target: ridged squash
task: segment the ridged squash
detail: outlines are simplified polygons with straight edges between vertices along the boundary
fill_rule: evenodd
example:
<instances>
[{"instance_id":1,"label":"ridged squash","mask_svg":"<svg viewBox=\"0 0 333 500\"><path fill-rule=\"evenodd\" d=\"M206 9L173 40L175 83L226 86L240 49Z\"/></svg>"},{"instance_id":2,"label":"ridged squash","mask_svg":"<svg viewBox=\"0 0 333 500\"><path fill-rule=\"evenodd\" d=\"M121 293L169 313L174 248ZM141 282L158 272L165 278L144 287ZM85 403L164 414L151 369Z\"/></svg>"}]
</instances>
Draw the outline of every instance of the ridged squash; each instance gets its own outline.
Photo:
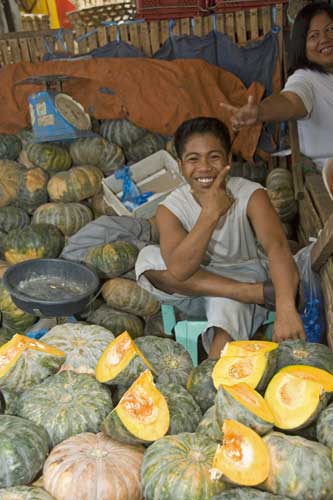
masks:
<instances>
[{"instance_id":1,"label":"ridged squash","mask_svg":"<svg viewBox=\"0 0 333 500\"><path fill-rule=\"evenodd\" d=\"M262 438L254 431L248 427L234 420L225 420L222 427L223 437L223 443L217 449L213 461L213 469L216 469L217 478L221 474L229 481L237 485L250 486L255 486L260 484L267 479L271 466L271 462L268 449Z\"/></svg>"},{"instance_id":2,"label":"ridged squash","mask_svg":"<svg viewBox=\"0 0 333 500\"><path fill-rule=\"evenodd\" d=\"M90 248L85 255L84 260L86 264L94 269L101 278L113 278L123 274L134 268L139 251L135 245L129 242L120 240L109 243Z\"/></svg>"},{"instance_id":3,"label":"ridged squash","mask_svg":"<svg viewBox=\"0 0 333 500\"><path fill-rule=\"evenodd\" d=\"M163 437L168 431L170 424L170 414L166 399L154 384L152 375L150 371L146 370L137 379L125 393L116 407L104 420L100 429L113 439L132 444L141 443L149 443L157 440Z\"/></svg>"},{"instance_id":4,"label":"ridged squash","mask_svg":"<svg viewBox=\"0 0 333 500\"><path fill-rule=\"evenodd\" d=\"M42 223L54 225L66 236L70 236L74 234L87 224L93 220L93 215L90 208L81 203L62 203L47 203L40 205L34 213L32 220L33 223L40 224Z\"/></svg>"},{"instance_id":5,"label":"ridged squash","mask_svg":"<svg viewBox=\"0 0 333 500\"><path fill-rule=\"evenodd\" d=\"M6 233L13 229L18 229L23 227L29 224L30 218L28 214L24 209L17 207L7 206L0 208L0 230Z\"/></svg>"},{"instance_id":6,"label":"ridged squash","mask_svg":"<svg viewBox=\"0 0 333 500\"><path fill-rule=\"evenodd\" d=\"M16 332L23 333L30 326L36 321L36 317L18 308L14 303L7 289L0 278L0 309L2 316L2 325L5 329Z\"/></svg>"},{"instance_id":7,"label":"ridged squash","mask_svg":"<svg viewBox=\"0 0 333 500\"><path fill-rule=\"evenodd\" d=\"M87 318L87 322L102 326L108 329L116 336L125 331L129 332L130 336L134 339L143 335L143 323L142 319L135 315L128 313L115 310L106 304L103 304L94 311L90 312Z\"/></svg>"},{"instance_id":8,"label":"ridged squash","mask_svg":"<svg viewBox=\"0 0 333 500\"><path fill-rule=\"evenodd\" d=\"M203 412L207 410L213 405L214 405L216 393L212 378L212 372L214 367L216 363L216 360L210 359L206 359L200 363L197 367L193 368L189 375L186 385L187 390L190 392L199 405Z\"/></svg>"},{"instance_id":9,"label":"ridged squash","mask_svg":"<svg viewBox=\"0 0 333 500\"><path fill-rule=\"evenodd\" d=\"M33 387L21 394L18 400L17 414L43 426L48 433L52 447L69 437L84 432L98 432L101 422L113 407L111 396L109 389L98 382L91 376L84 374L76 374L70 371L65 371L50 377L40 384Z\"/></svg>"},{"instance_id":10,"label":"ridged squash","mask_svg":"<svg viewBox=\"0 0 333 500\"><path fill-rule=\"evenodd\" d=\"M48 174L45 171L38 167L28 169L21 167L20 173L19 192L17 198L13 203L15 205L24 209L30 214L32 214L38 206L48 201L47 185L49 178Z\"/></svg>"},{"instance_id":11,"label":"ridged squash","mask_svg":"<svg viewBox=\"0 0 333 500\"><path fill-rule=\"evenodd\" d=\"M58 173L52 176L48 183L47 187L50 199L55 202L79 202L93 196L100 191L103 174L97 167L91 166L79 166L77 167L73 167L67 171Z\"/></svg>"},{"instance_id":12,"label":"ridged squash","mask_svg":"<svg viewBox=\"0 0 333 500\"><path fill-rule=\"evenodd\" d=\"M278 370L286 366L295 365L307 365L326 370L331 373L333 372L333 353L329 348L329 347L323 344L306 342L301 340L290 340L279 343L277 366Z\"/></svg>"},{"instance_id":13,"label":"ridged squash","mask_svg":"<svg viewBox=\"0 0 333 500\"><path fill-rule=\"evenodd\" d=\"M53 346L65 353L66 358L61 368L63 370L70 370L76 373L84 373L94 375L98 361L108 344L114 340L114 336L109 330L97 325L89 325L81 323L66 323L52 327L43 337L43 342Z\"/></svg>"},{"instance_id":14,"label":"ridged squash","mask_svg":"<svg viewBox=\"0 0 333 500\"><path fill-rule=\"evenodd\" d=\"M16 333L11 340L0 347L0 386L3 388L20 392L25 390L34 385L39 383L57 371L65 360L65 353L58 349L44 343Z\"/></svg>"},{"instance_id":15,"label":"ridged squash","mask_svg":"<svg viewBox=\"0 0 333 500\"><path fill-rule=\"evenodd\" d=\"M119 385L130 386L137 378L141 373L147 369L154 371L154 369L138 348L126 330L109 344L104 351L99 360L96 367L96 378L99 382L114 385Z\"/></svg>"},{"instance_id":16,"label":"ridged squash","mask_svg":"<svg viewBox=\"0 0 333 500\"><path fill-rule=\"evenodd\" d=\"M67 170L70 168L72 162L71 157L67 149L61 146L56 144L46 143L31 143L26 146L27 156L30 162L39 167L52 174L56 172Z\"/></svg>"},{"instance_id":17,"label":"ridged squash","mask_svg":"<svg viewBox=\"0 0 333 500\"><path fill-rule=\"evenodd\" d=\"M232 386L226 386L220 385L216 397L215 405L218 424L222 427L225 420L236 420L241 423L252 429L260 435L264 435L273 429L274 421L273 415L267 403L261 395L251 387L243 382Z\"/></svg>"},{"instance_id":18,"label":"ridged squash","mask_svg":"<svg viewBox=\"0 0 333 500\"><path fill-rule=\"evenodd\" d=\"M266 492L261 491L255 488L240 487L238 488L233 488L218 495L214 496L212 500L288 500L285 496L276 495Z\"/></svg>"},{"instance_id":19,"label":"ridged squash","mask_svg":"<svg viewBox=\"0 0 333 500\"><path fill-rule=\"evenodd\" d=\"M8 205L12 204L17 200L19 192L20 186L20 178L21 166L17 162L9 160L0 160L0 207L4 207Z\"/></svg>"},{"instance_id":20,"label":"ridged squash","mask_svg":"<svg viewBox=\"0 0 333 500\"><path fill-rule=\"evenodd\" d=\"M0 500L54 500L54 498L42 488L30 486L17 486L4 489L0 489Z\"/></svg>"},{"instance_id":21,"label":"ridged squash","mask_svg":"<svg viewBox=\"0 0 333 500\"><path fill-rule=\"evenodd\" d=\"M220 444L223 438L222 431L222 427L218 424L216 414L216 409L214 404L206 411L197 428L195 433L204 434L209 439L215 442Z\"/></svg>"},{"instance_id":22,"label":"ridged squash","mask_svg":"<svg viewBox=\"0 0 333 500\"><path fill-rule=\"evenodd\" d=\"M325 392L329 393L333 392L333 374L329 373L325 370L311 366L303 365L292 365L282 368L278 373L290 374L297 377L307 380L311 380L320 384Z\"/></svg>"},{"instance_id":23,"label":"ridged squash","mask_svg":"<svg viewBox=\"0 0 333 500\"><path fill-rule=\"evenodd\" d=\"M147 132L146 130L125 119L115 119L113 120L103 120L100 129L100 134L106 139L110 142L117 144L123 148L126 148L132 144L135 143L144 136Z\"/></svg>"},{"instance_id":24,"label":"ridged squash","mask_svg":"<svg viewBox=\"0 0 333 500\"><path fill-rule=\"evenodd\" d=\"M102 434L83 433L67 439L52 450L44 465L43 472L44 487L58 500L67 500L71 499L84 500L142 500L142 495L140 477L140 469L143 458L144 448L136 446L129 446L110 439Z\"/></svg>"},{"instance_id":25,"label":"ridged squash","mask_svg":"<svg viewBox=\"0 0 333 500\"><path fill-rule=\"evenodd\" d=\"M12 134L8 134L2 133L0 136L0 158L10 160L16 160L18 157L22 148L22 143L20 139L17 135Z\"/></svg>"},{"instance_id":26,"label":"ridged squash","mask_svg":"<svg viewBox=\"0 0 333 500\"><path fill-rule=\"evenodd\" d=\"M330 404L327 408L322 411L317 421L316 426L316 436L318 441L326 446L331 449L333 449L333 404Z\"/></svg>"},{"instance_id":27,"label":"ridged squash","mask_svg":"<svg viewBox=\"0 0 333 500\"><path fill-rule=\"evenodd\" d=\"M29 420L15 416L7 415L0 415L0 488L4 488L27 484L31 482L41 470L49 450L49 443L47 434L43 426L37 425Z\"/></svg>"},{"instance_id":28,"label":"ridged squash","mask_svg":"<svg viewBox=\"0 0 333 500\"><path fill-rule=\"evenodd\" d=\"M86 138L81 138L74 141L70 144L70 154L73 160L74 165L92 165L97 167L106 175L110 175L115 171L124 166L125 162L125 156L120 146L116 144L112 143L101 137L88 137Z\"/></svg>"}]
</instances>

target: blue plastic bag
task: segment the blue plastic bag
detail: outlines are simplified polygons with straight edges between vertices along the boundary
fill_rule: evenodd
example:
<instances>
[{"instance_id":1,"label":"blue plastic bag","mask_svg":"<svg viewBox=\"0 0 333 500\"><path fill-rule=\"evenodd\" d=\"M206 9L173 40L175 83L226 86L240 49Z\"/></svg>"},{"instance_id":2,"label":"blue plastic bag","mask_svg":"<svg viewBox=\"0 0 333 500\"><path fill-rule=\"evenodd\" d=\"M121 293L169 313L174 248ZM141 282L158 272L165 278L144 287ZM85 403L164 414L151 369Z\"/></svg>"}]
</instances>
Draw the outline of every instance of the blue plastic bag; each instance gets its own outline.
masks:
<instances>
[{"instance_id":1,"label":"blue plastic bag","mask_svg":"<svg viewBox=\"0 0 333 500\"><path fill-rule=\"evenodd\" d=\"M323 341L325 334L325 328L324 305L319 275L311 269L311 251L314 243L311 244L301 249L294 257L296 263L298 267L301 284L304 292L304 307L300 314L302 319L306 336L306 340L309 342L319 343Z\"/></svg>"},{"instance_id":2,"label":"blue plastic bag","mask_svg":"<svg viewBox=\"0 0 333 500\"><path fill-rule=\"evenodd\" d=\"M121 201L126 207L128 210L132 211L139 206L146 202L153 193L154 192L148 191L140 194L140 191L131 177L131 173L128 166L126 165L121 169L116 171L115 174L116 179L123 179L123 187Z\"/></svg>"}]
</instances>

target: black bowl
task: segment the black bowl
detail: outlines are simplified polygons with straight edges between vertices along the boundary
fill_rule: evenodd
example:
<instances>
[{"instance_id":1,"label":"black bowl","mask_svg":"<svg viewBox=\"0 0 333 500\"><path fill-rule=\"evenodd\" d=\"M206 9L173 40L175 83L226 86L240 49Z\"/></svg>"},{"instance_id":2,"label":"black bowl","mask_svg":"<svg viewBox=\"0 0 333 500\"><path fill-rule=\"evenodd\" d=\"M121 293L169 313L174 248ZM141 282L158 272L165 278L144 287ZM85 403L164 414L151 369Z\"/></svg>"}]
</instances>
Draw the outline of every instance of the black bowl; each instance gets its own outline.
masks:
<instances>
[{"instance_id":1,"label":"black bowl","mask_svg":"<svg viewBox=\"0 0 333 500\"><path fill-rule=\"evenodd\" d=\"M99 280L94 271L82 264L61 259L32 259L14 265L8 268L3 277L3 282L16 306L24 311L37 316L45 316L50 317L65 316L77 313L83 310L92 299L99 285ZM28 282L31 278L47 277L51 280L56 279L68 284L74 284L81 291L67 299L54 297L50 300L46 300L29 295L19 288L19 284L23 282Z\"/></svg>"}]
</instances>

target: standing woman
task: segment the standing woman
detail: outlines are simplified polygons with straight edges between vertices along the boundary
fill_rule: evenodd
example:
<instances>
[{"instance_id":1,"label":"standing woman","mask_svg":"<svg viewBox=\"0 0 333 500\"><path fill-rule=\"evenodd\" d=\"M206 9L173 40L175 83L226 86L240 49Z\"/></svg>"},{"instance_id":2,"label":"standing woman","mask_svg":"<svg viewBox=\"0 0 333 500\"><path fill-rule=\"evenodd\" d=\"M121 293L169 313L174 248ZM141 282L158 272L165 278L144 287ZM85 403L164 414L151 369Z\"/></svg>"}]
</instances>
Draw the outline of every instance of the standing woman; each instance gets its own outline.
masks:
<instances>
[{"instance_id":1,"label":"standing woman","mask_svg":"<svg viewBox=\"0 0 333 500\"><path fill-rule=\"evenodd\" d=\"M300 151L305 155L313 160L320 171L326 159L333 158L333 7L325 3L312 3L301 9L296 17L291 38L289 60L290 64L289 77L283 90L278 94L272 95L262 101L259 105L255 105L251 96L245 106L238 108L220 103L232 112L231 120L233 128L237 131L243 127L262 122L276 122L290 120L297 120L300 146Z\"/></svg>"}]
</instances>

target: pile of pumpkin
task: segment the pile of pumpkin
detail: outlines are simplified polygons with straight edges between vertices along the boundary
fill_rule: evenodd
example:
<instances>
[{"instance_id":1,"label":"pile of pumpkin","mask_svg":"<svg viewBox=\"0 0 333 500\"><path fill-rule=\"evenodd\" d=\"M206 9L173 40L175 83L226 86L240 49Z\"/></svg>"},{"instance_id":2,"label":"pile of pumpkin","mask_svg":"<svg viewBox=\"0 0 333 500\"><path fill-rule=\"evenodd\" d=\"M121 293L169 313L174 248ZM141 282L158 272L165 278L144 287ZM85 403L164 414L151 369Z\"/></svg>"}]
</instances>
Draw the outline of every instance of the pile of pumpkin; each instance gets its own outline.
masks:
<instances>
[{"instance_id":1,"label":"pile of pumpkin","mask_svg":"<svg viewBox=\"0 0 333 500\"><path fill-rule=\"evenodd\" d=\"M330 401L333 390L333 353L324 345L289 340L279 345L264 341L228 342L218 361L207 360L194 368L188 351L171 339L145 335L134 340L126 331L115 337L111 331L100 326L81 323L68 323L55 326L39 341L18 334L0 347L0 385L2 393L0 423L0 500L66 500L156 500L289 499L328 500L333 498L333 405Z\"/></svg>"}]
</instances>

